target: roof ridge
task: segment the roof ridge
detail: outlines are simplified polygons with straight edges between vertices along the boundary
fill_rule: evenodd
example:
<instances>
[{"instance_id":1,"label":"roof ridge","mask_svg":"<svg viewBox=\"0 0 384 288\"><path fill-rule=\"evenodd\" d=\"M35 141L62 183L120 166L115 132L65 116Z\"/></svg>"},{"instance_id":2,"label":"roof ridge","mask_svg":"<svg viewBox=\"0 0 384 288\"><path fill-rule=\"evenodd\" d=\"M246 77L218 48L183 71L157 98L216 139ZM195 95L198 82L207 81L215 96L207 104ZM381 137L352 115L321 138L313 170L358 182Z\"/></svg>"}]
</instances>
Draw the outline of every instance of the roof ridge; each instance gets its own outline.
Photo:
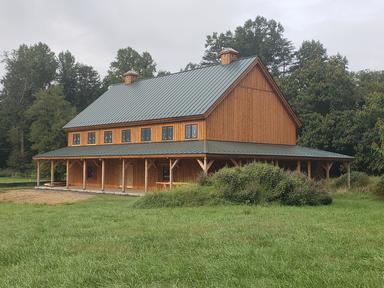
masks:
<instances>
[{"instance_id":1,"label":"roof ridge","mask_svg":"<svg viewBox=\"0 0 384 288\"><path fill-rule=\"evenodd\" d=\"M156 76L145 78L139 78L139 79L134 82L136 83L142 81L166 77L175 75L177 74L186 73L198 70L203 69L209 68L221 65L225 66L228 65L232 64L232 63L248 59L252 58L256 58L259 56L254 55L252 56L242 57L234 60L229 64L224 65L220 63L215 63L208 65L202 66L188 70L181 71L175 72L168 74L164 75ZM115 86L124 85L124 83L112 83L114 84L110 84L110 86Z\"/></svg>"}]
</instances>

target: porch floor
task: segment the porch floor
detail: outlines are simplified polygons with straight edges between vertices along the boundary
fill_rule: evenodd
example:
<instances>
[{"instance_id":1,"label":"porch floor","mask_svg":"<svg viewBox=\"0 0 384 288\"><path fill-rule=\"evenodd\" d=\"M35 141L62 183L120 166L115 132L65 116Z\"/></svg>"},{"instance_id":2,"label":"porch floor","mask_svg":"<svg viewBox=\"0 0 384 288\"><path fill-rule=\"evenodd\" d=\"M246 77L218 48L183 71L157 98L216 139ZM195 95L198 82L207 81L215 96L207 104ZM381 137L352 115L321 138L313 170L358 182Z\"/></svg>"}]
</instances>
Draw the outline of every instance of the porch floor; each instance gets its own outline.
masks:
<instances>
[{"instance_id":1,"label":"porch floor","mask_svg":"<svg viewBox=\"0 0 384 288\"><path fill-rule=\"evenodd\" d=\"M34 188L38 190L62 191L67 191L85 193L106 194L115 195L140 197L145 195L145 191L139 190L127 189L124 193L119 189L106 188L104 191L101 191L99 187L90 187L84 190L82 187L78 186L70 186L68 189L64 186L53 186L55 187L47 186L35 186Z\"/></svg>"}]
</instances>

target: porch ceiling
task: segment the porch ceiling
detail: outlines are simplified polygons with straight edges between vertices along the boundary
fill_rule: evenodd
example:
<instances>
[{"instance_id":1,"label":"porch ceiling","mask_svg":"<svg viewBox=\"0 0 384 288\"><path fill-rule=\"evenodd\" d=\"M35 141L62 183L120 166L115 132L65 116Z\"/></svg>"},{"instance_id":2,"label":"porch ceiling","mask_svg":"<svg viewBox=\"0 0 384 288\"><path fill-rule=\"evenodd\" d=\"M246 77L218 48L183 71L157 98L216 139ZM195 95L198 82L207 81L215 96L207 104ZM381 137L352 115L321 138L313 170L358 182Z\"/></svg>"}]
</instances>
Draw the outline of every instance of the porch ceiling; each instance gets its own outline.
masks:
<instances>
[{"instance_id":1,"label":"porch ceiling","mask_svg":"<svg viewBox=\"0 0 384 288\"><path fill-rule=\"evenodd\" d=\"M350 156L301 146L293 145L262 144L222 141L182 141L178 142L141 143L135 144L121 144L107 145L67 147L34 156L34 159L59 159L82 158L116 158L121 157L134 158L138 158L158 156L169 156L169 155L182 157L207 155L210 156L267 157L274 158L319 159L341 161L352 161L354 158Z\"/></svg>"}]
</instances>

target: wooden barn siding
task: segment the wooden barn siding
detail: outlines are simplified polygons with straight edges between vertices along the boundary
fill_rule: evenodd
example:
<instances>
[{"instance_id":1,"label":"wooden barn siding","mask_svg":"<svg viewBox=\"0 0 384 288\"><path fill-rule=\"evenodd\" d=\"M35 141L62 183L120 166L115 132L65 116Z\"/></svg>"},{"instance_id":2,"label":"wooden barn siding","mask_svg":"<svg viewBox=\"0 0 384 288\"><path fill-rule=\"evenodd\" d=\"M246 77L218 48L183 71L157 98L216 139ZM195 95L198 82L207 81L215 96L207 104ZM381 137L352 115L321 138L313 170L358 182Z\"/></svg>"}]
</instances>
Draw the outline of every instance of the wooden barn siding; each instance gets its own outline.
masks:
<instances>
[{"instance_id":1,"label":"wooden barn siding","mask_svg":"<svg viewBox=\"0 0 384 288\"><path fill-rule=\"evenodd\" d=\"M271 87L262 74L257 66L240 83L212 112L207 118L206 131L208 140L221 140L247 142L277 144L296 144L296 125L281 102L279 98L273 91Z\"/></svg>"},{"instance_id":2,"label":"wooden barn siding","mask_svg":"<svg viewBox=\"0 0 384 288\"><path fill-rule=\"evenodd\" d=\"M181 159L174 170L174 182L190 182L195 181L196 177L202 170L195 159ZM122 164L120 159L108 159L105 163L105 187L117 189L121 188L121 166ZM144 190L144 159L135 159L131 161L133 168L133 189L137 189ZM152 166L149 170L148 177L148 183L150 188L156 188L156 182L162 181L162 167L164 166L168 167L169 160L165 159L163 160L155 160L156 168ZM101 161L97 160L87 160L87 166L92 165L94 168L94 177L87 179L87 186L94 188L101 188ZM79 161L75 161L70 169L69 180L70 186L82 186L82 177L83 173L82 166ZM98 166L94 164L95 162L99 165Z\"/></svg>"},{"instance_id":3,"label":"wooden barn siding","mask_svg":"<svg viewBox=\"0 0 384 288\"><path fill-rule=\"evenodd\" d=\"M118 128L89 130L73 132L68 132L67 136L68 146L72 146L72 135L75 133L80 133L80 138L81 142L80 145L74 145L79 146L90 145L87 143L88 137L88 132L96 132L96 145L101 145L122 144L121 139L121 130L131 129L131 143L142 143L141 138L141 128L152 128L151 141L147 142L163 142L162 137L162 126L173 126L173 141L181 141L185 140L185 124L198 124L198 140L204 139L205 135L205 121L199 120L200 121L182 122L170 123L149 125ZM104 141L104 131L112 131L113 143L105 144Z\"/></svg>"}]
</instances>

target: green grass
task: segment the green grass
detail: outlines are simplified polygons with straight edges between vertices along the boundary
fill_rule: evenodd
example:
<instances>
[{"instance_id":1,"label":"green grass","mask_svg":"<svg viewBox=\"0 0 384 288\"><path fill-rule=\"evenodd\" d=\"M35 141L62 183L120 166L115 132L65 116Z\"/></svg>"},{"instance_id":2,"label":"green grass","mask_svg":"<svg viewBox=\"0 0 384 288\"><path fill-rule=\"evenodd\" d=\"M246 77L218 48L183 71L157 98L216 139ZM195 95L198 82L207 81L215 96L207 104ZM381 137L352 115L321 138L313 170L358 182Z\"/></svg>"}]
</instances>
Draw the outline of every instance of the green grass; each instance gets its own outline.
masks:
<instances>
[{"instance_id":1,"label":"green grass","mask_svg":"<svg viewBox=\"0 0 384 288\"><path fill-rule=\"evenodd\" d=\"M0 287L382 287L384 279L384 203L373 198L347 195L335 197L333 205L316 207L260 206L226 205L192 208L169 208L141 209L133 207L134 198L101 195L84 202L68 205L49 206L41 205L0 203Z\"/></svg>"},{"instance_id":2,"label":"green grass","mask_svg":"<svg viewBox=\"0 0 384 288\"><path fill-rule=\"evenodd\" d=\"M36 180L32 178L16 177L0 177L0 183L16 183L31 182L35 182Z\"/></svg>"}]
</instances>

